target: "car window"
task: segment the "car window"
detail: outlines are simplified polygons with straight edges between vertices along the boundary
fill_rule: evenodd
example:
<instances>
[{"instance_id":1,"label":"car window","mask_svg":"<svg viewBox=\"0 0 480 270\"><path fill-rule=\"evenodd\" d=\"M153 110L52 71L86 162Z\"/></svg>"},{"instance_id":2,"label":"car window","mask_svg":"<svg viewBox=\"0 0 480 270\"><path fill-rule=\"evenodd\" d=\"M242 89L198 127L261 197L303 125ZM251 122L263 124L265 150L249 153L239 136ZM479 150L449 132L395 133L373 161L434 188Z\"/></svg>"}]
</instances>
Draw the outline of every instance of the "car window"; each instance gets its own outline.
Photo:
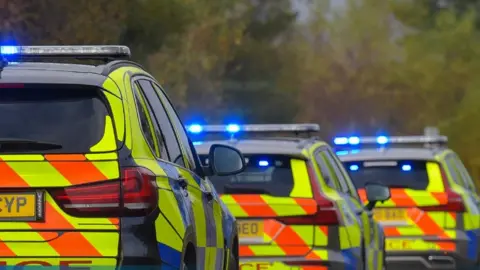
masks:
<instances>
[{"instance_id":1,"label":"car window","mask_svg":"<svg viewBox=\"0 0 480 270\"><path fill-rule=\"evenodd\" d=\"M447 168L454 182L459 185L465 188L467 188L467 187L462 178L459 172L455 166L455 163L451 155L448 155L445 160L445 164L447 165Z\"/></svg>"},{"instance_id":2,"label":"car window","mask_svg":"<svg viewBox=\"0 0 480 270\"><path fill-rule=\"evenodd\" d=\"M136 107L137 107L138 116L140 121L142 132L148 145L154 154L158 157L160 153L158 143L155 142L154 129L152 122L153 116L149 110L145 102L145 99L142 94L138 90L134 85L133 89Z\"/></svg>"},{"instance_id":3,"label":"car window","mask_svg":"<svg viewBox=\"0 0 480 270\"><path fill-rule=\"evenodd\" d=\"M352 189L351 185L347 182L351 181L349 177L345 175L344 171L342 169L343 166L338 159L336 159L334 155L330 150L326 150L323 154L324 154L329 162L330 165L332 166L335 173L339 182L343 192L348 194L356 198L357 197L357 193L355 189Z\"/></svg>"},{"instance_id":4,"label":"car window","mask_svg":"<svg viewBox=\"0 0 480 270\"><path fill-rule=\"evenodd\" d=\"M276 197L289 197L294 187L295 180L291 165L292 157L281 155L263 155L245 155L246 167L244 171L236 175L224 176L211 176L210 179L218 193L223 194L267 194ZM201 155L202 164L208 166L208 155Z\"/></svg>"},{"instance_id":5,"label":"car window","mask_svg":"<svg viewBox=\"0 0 480 270\"><path fill-rule=\"evenodd\" d=\"M334 164L328 154L327 150L326 149L321 152L321 154L322 156L326 162L326 164L330 172L331 172L331 176L333 177L335 182L338 183L339 189L336 189L344 193L349 194L350 194L350 192L348 188L349 187L345 185L345 183L340 180L339 175L340 171L338 171L338 168L335 168Z\"/></svg>"},{"instance_id":6,"label":"car window","mask_svg":"<svg viewBox=\"0 0 480 270\"><path fill-rule=\"evenodd\" d=\"M18 139L49 143L56 146L47 148L31 144L3 144L2 153L24 153L31 152L54 153L86 153L98 151L96 145L101 142L107 127L113 132L113 126L107 126L107 116L112 119L101 88L81 85L55 85L47 84L37 85L26 85L22 88L2 88L0 92L0 139ZM112 151L117 149L116 140L107 143L103 142L101 151Z\"/></svg>"},{"instance_id":7,"label":"car window","mask_svg":"<svg viewBox=\"0 0 480 270\"><path fill-rule=\"evenodd\" d=\"M147 102L151 107L155 117L157 123L161 130L165 140L165 144L168 154L170 161L179 165L185 167L184 159L175 133L172 124L169 119L165 110L160 100L156 94L154 89L149 81L141 79L142 80L138 80L142 93L146 96Z\"/></svg>"},{"instance_id":8,"label":"car window","mask_svg":"<svg viewBox=\"0 0 480 270\"><path fill-rule=\"evenodd\" d=\"M334 189L339 190L340 186L333 174L333 171L330 170L328 164L327 166L327 161L325 156L322 155L320 149L319 151L315 153L314 158L315 156L315 161L318 165L320 168L321 173L323 178L328 186Z\"/></svg>"},{"instance_id":9,"label":"car window","mask_svg":"<svg viewBox=\"0 0 480 270\"><path fill-rule=\"evenodd\" d=\"M452 158L455 163L456 167L458 170L464 181L467 186L467 188L473 192L476 192L476 187L468 171L465 167L463 163L457 155L453 155Z\"/></svg>"},{"instance_id":10,"label":"car window","mask_svg":"<svg viewBox=\"0 0 480 270\"><path fill-rule=\"evenodd\" d=\"M367 183L376 183L393 188L402 188L416 190L426 190L429 185L431 180L428 172L427 167L431 161L419 160L403 160L385 159L387 160L362 161L361 160L344 162L344 165L349 171L350 178L357 189L363 189Z\"/></svg>"},{"instance_id":11,"label":"car window","mask_svg":"<svg viewBox=\"0 0 480 270\"><path fill-rule=\"evenodd\" d=\"M193 146L190 141L186 133L185 128L174 108L169 100L163 92L163 90L157 85L154 82L153 85L157 93L160 97L165 107L167 112L170 112L169 116L175 128L178 135L179 135L179 139L184 148L185 153L190 167L193 171L197 171L200 167L200 163L197 156Z\"/></svg>"}]
</instances>

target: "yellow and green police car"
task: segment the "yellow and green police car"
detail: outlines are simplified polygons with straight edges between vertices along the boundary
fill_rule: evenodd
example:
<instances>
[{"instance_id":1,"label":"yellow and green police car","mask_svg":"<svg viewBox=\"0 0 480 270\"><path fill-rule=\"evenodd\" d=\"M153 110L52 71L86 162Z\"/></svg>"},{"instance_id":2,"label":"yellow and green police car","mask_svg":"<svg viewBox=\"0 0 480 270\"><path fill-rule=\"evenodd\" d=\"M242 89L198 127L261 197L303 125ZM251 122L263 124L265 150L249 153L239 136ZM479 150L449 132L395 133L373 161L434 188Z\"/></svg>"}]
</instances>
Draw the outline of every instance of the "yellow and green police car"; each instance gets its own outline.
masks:
<instances>
[{"instance_id":1,"label":"yellow and green police car","mask_svg":"<svg viewBox=\"0 0 480 270\"><path fill-rule=\"evenodd\" d=\"M156 80L136 63L128 61L130 50L123 46L2 46L0 53L0 267L51 266L62 269L120 269L129 265L131 269L238 269L238 244L235 219L222 203L205 176L214 174L227 175L240 172L244 167L244 159L237 149L220 145L211 145L209 159L213 160L209 167L202 166L180 120L163 90ZM104 61L97 65L66 64L79 59Z\"/></svg>"},{"instance_id":2,"label":"yellow and green police car","mask_svg":"<svg viewBox=\"0 0 480 270\"><path fill-rule=\"evenodd\" d=\"M387 265L389 269L404 269L408 267L415 269L479 269L480 211L480 201L473 182L458 156L446 146L447 139L436 132L420 136L389 137L385 136L371 137L338 137L334 139L338 155L347 169L362 199L366 199L364 188L365 184L375 182L390 187L391 199L382 204L378 204L374 214L375 219L383 226L386 238Z\"/></svg>"},{"instance_id":3,"label":"yellow and green police car","mask_svg":"<svg viewBox=\"0 0 480 270\"><path fill-rule=\"evenodd\" d=\"M211 145L222 143L238 148L245 156L247 167L242 173L231 176L215 176L209 177L222 200L238 220L240 264L241 270L274 269L384 269L384 243L383 230L371 219L371 211L376 201L383 201L389 199L388 188L378 185L368 185L368 193L371 201L367 206L363 205L346 171L328 144L308 135L319 130L319 126L315 124L253 125L210 125L204 126L195 124L187 127L205 166L212 162L208 155ZM283 133L292 133L298 135L288 137Z\"/></svg>"}]
</instances>

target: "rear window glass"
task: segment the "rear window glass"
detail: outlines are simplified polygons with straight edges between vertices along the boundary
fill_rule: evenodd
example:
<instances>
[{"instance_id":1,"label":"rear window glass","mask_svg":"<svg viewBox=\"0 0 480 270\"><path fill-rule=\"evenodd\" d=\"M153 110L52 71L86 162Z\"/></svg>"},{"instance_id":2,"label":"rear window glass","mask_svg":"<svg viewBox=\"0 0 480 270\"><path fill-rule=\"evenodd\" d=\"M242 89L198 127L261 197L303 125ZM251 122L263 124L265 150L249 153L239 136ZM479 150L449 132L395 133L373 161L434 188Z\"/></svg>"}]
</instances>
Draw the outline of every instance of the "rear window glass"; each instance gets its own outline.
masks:
<instances>
[{"instance_id":1,"label":"rear window glass","mask_svg":"<svg viewBox=\"0 0 480 270\"><path fill-rule=\"evenodd\" d=\"M107 107L101 98L99 89L85 86L50 86L42 85L22 88L0 88L0 153L35 152L83 153L90 152L90 148L100 142L104 134L105 128L105 120L108 113Z\"/></svg>"},{"instance_id":2,"label":"rear window glass","mask_svg":"<svg viewBox=\"0 0 480 270\"><path fill-rule=\"evenodd\" d=\"M264 194L281 197L288 197L293 189L294 181L291 166L290 157L279 155L245 155L246 163L246 168L242 173L231 176L211 176L210 179L218 193L223 194ZM201 160L204 165L208 164L207 156L202 155Z\"/></svg>"},{"instance_id":3,"label":"rear window glass","mask_svg":"<svg viewBox=\"0 0 480 270\"><path fill-rule=\"evenodd\" d=\"M425 190L429 183L429 179L427 170L426 161L396 160L398 161L366 161L344 162L346 168L349 173L352 180L357 189L364 188L367 182L380 184L391 187L405 188L417 190Z\"/></svg>"}]
</instances>

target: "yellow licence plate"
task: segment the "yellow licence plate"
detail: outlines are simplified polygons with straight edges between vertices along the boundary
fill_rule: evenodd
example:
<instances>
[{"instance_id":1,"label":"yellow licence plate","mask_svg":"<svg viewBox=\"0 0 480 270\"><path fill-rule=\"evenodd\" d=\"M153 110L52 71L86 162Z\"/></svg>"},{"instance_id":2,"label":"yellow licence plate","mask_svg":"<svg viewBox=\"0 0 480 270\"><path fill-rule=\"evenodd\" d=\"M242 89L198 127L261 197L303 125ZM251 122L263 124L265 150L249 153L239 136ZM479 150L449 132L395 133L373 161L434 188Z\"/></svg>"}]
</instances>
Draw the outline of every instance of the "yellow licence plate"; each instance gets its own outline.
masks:
<instances>
[{"instance_id":1,"label":"yellow licence plate","mask_svg":"<svg viewBox=\"0 0 480 270\"><path fill-rule=\"evenodd\" d=\"M43 199L39 193L31 193L0 193L0 221L34 221L43 218Z\"/></svg>"},{"instance_id":2,"label":"yellow licence plate","mask_svg":"<svg viewBox=\"0 0 480 270\"><path fill-rule=\"evenodd\" d=\"M386 239L385 242L385 247L387 251L398 251L419 250L439 250L438 246L434 243L421 240L409 239Z\"/></svg>"},{"instance_id":3,"label":"yellow licence plate","mask_svg":"<svg viewBox=\"0 0 480 270\"><path fill-rule=\"evenodd\" d=\"M394 222L403 221L407 220L407 213L405 209L375 209L374 212L374 218L376 221L385 222Z\"/></svg>"},{"instance_id":4,"label":"yellow licence plate","mask_svg":"<svg viewBox=\"0 0 480 270\"><path fill-rule=\"evenodd\" d=\"M263 234L264 230L263 221L237 221L237 225L238 233L240 238L263 238Z\"/></svg>"}]
</instances>

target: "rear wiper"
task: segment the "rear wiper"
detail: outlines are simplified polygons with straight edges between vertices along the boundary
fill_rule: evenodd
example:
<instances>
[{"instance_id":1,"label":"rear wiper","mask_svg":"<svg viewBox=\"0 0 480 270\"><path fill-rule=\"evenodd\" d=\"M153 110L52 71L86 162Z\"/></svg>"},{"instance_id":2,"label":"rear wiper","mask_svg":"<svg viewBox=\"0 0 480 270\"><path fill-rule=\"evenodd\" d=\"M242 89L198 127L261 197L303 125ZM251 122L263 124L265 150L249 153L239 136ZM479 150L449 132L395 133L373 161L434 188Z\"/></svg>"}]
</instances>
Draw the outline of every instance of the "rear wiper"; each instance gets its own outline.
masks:
<instances>
[{"instance_id":1,"label":"rear wiper","mask_svg":"<svg viewBox=\"0 0 480 270\"><path fill-rule=\"evenodd\" d=\"M18 138L0 138L0 152L22 151L49 150L60 149L63 147L62 145L48 142Z\"/></svg>"},{"instance_id":2,"label":"rear wiper","mask_svg":"<svg viewBox=\"0 0 480 270\"><path fill-rule=\"evenodd\" d=\"M268 196L269 192L268 191L262 188L248 187L244 187L236 185L228 185L228 184L224 186L224 194L267 194Z\"/></svg>"}]
</instances>

